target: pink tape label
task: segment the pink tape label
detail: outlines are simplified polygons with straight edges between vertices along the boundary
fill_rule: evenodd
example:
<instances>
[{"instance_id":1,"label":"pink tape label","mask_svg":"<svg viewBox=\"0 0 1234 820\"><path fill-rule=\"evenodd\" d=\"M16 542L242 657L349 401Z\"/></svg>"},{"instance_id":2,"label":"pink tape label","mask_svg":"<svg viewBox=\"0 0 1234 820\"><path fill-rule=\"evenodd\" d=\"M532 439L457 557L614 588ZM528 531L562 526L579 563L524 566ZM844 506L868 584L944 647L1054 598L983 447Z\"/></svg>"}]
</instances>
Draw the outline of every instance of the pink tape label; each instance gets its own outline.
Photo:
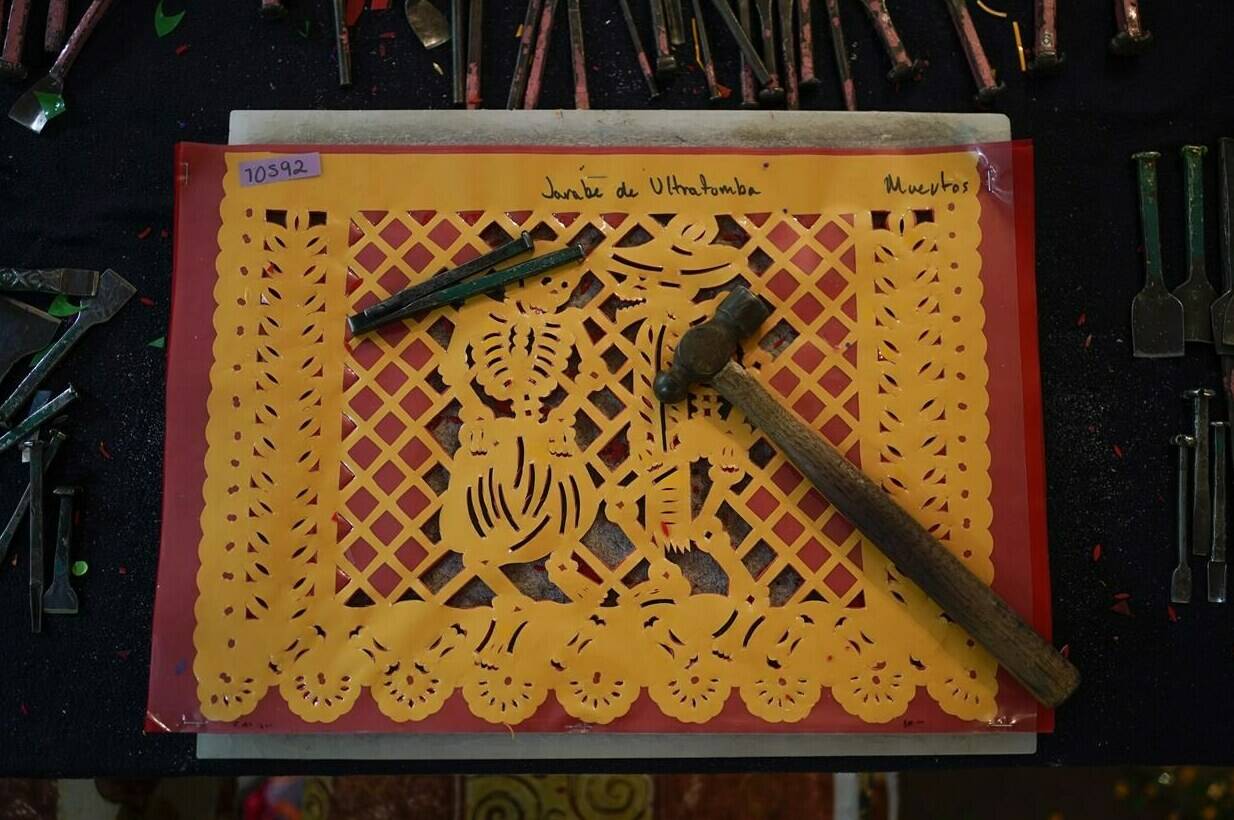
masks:
<instances>
[{"instance_id":1,"label":"pink tape label","mask_svg":"<svg viewBox=\"0 0 1234 820\"><path fill-rule=\"evenodd\" d=\"M238 170L242 187L248 187L320 176L321 172L321 159L319 153L306 153L302 154L281 155L258 160L251 160L240 163Z\"/></svg>"}]
</instances>

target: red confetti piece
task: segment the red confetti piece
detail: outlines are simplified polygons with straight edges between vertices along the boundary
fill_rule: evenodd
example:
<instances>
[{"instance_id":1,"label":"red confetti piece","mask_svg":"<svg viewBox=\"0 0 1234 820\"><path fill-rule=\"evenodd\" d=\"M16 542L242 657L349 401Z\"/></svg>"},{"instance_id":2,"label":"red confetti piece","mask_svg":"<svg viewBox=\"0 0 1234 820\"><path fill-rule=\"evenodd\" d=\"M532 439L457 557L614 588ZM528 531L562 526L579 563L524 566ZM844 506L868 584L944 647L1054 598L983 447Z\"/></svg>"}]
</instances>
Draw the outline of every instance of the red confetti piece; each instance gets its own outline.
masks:
<instances>
[{"instance_id":1,"label":"red confetti piece","mask_svg":"<svg viewBox=\"0 0 1234 820\"><path fill-rule=\"evenodd\" d=\"M101 456L106 460L112 460L113 457L104 441L100 440L98 446L98 450Z\"/></svg>"},{"instance_id":2,"label":"red confetti piece","mask_svg":"<svg viewBox=\"0 0 1234 820\"><path fill-rule=\"evenodd\" d=\"M153 230L151 227L147 226L137 233L137 237L139 240L143 240L147 238L151 235Z\"/></svg>"},{"instance_id":3,"label":"red confetti piece","mask_svg":"<svg viewBox=\"0 0 1234 820\"><path fill-rule=\"evenodd\" d=\"M1083 345L1085 349L1090 349L1093 338L1093 334L1088 334L1085 340Z\"/></svg>"},{"instance_id":4,"label":"red confetti piece","mask_svg":"<svg viewBox=\"0 0 1234 820\"><path fill-rule=\"evenodd\" d=\"M128 659L129 655L131 654L131 650L116 650L115 654L118 659L123 661Z\"/></svg>"},{"instance_id":5,"label":"red confetti piece","mask_svg":"<svg viewBox=\"0 0 1234 820\"><path fill-rule=\"evenodd\" d=\"M187 44L182 44L175 49L176 56L182 56L190 50L190 46Z\"/></svg>"},{"instance_id":6,"label":"red confetti piece","mask_svg":"<svg viewBox=\"0 0 1234 820\"><path fill-rule=\"evenodd\" d=\"M379 47L378 51L379 53L379 57L383 58L386 57L386 45L384 42L378 43Z\"/></svg>"},{"instance_id":7,"label":"red confetti piece","mask_svg":"<svg viewBox=\"0 0 1234 820\"><path fill-rule=\"evenodd\" d=\"M1102 549L1103 549L1101 544L1096 544L1092 550L1092 560L1095 562L1100 560L1102 553Z\"/></svg>"},{"instance_id":8,"label":"red confetti piece","mask_svg":"<svg viewBox=\"0 0 1234 820\"><path fill-rule=\"evenodd\" d=\"M1169 620L1174 623L1178 622L1179 619L1176 611L1172 605L1167 605L1167 612Z\"/></svg>"},{"instance_id":9,"label":"red confetti piece","mask_svg":"<svg viewBox=\"0 0 1234 820\"><path fill-rule=\"evenodd\" d=\"M153 306L157 303L150 297L143 296L139 298L139 302L143 305L148 307Z\"/></svg>"},{"instance_id":10,"label":"red confetti piece","mask_svg":"<svg viewBox=\"0 0 1234 820\"><path fill-rule=\"evenodd\" d=\"M1070 652L1070 648L1069 644L1066 644L1059 650L1061 655L1065 658L1069 658Z\"/></svg>"},{"instance_id":11,"label":"red confetti piece","mask_svg":"<svg viewBox=\"0 0 1234 820\"><path fill-rule=\"evenodd\" d=\"M1111 607L1111 611L1126 617L1132 617L1132 613L1128 604L1126 601L1120 601Z\"/></svg>"},{"instance_id":12,"label":"red confetti piece","mask_svg":"<svg viewBox=\"0 0 1234 820\"><path fill-rule=\"evenodd\" d=\"M127 575L127 568L123 565L122 565L118 567L118 573L121 575Z\"/></svg>"},{"instance_id":13,"label":"red confetti piece","mask_svg":"<svg viewBox=\"0 0 1234 820\"><path fill-rule=\"evenodd\" d=\"M1132 597L1131 594L1124 592L1114 593L1113 598L1119 601L1128 600Z\"/></svg>"},{"instance_id":14,"label":"red confetti piece","mask_svg":"<svg viewBox=\"0 0 1234 820\"><path fill-rule=\"evenodd\" d=\"M1077 327L1083 326L1086 322L1086 312L1081 312L1077 318L1076 323Z\"/></svg>"},{"instance_id":15,"label":"red confetti piece","mask_svg":"<svg viewBox=\"0 0 1234 820\"><path fill-rule=\"evenodd\" d=\"M29 715L29 709L25 703L21 703L19 706L19 710L22 715L25 716Z\"/></svg>"},{"instance_id":16,"label":"red confetti piece","mask_svg":"<svg viewBox=\"0 0 1234 820\"><path fill-rule=\"evenodd\" d=\"M1119 459L1123 458L1123 452L1120 446L1116 444L1112 445L1114 455Z\"/></svg>"}]
</instances>

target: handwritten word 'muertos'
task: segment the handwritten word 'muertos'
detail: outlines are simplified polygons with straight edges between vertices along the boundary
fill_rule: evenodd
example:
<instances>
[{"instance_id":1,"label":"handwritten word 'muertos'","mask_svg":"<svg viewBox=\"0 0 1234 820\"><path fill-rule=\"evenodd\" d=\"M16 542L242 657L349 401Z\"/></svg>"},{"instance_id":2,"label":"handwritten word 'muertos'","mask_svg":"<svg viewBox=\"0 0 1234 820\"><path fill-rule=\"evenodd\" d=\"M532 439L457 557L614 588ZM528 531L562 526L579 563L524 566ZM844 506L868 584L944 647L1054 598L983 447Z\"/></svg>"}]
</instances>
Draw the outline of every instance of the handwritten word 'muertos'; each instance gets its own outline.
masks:
<instances>
[{"instance_id":1,"label":"handwritten word 'muertos'","mask_svg":"<svg viewBox=\"0 0 1234 820\"><path fill-rule=\"evenodd\" d=\"M945 174L940 170L937 181L921 182L903 182L899 175L886 175L884 182L886 193L897 193L915 195L928 195L933 196L942 193L959 194L968 192L970 187L969 181L954 181L946 179Z\"/></svg>"},{"instance_id":2,"label":"handwritten word 'muertos'","mask_svg":"<svg viewBox=\"0 0 1234 820\"><path fill-rule=\"evenodd\" d=\"M761 192L734 175L731 182L723 182L716 184L710 182L704 174L699 173L697 183L692 184L680 181L676 174L649 177L648 182L654 195L698 197L714 197L727 195L744 196L758 196Z\"/></svg>"}]
</instances>

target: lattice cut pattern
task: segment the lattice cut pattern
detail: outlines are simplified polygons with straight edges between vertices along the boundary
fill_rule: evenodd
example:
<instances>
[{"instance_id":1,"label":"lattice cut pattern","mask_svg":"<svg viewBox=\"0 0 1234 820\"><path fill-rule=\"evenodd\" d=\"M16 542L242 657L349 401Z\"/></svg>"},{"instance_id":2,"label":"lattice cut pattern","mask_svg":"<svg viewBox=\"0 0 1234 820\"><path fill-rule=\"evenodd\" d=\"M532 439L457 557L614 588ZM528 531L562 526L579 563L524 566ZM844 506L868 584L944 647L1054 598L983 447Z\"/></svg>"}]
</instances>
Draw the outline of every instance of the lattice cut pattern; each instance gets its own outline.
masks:
<instances>
[{"instance_id":1,"label":"lattice cut pattern","mask_svg":"<svg viewBox=\"0 0 1234 820\"><path fill-rule=\"evenodd\" d=\"M224 207L206 494L199 585L196 675L204 714L222 721L245 715L272 685L304 721L333 722L368 688L391 721L417 721L435 714L457 690L477 718L512 726L532 716L551 694L573 718L603 725L623 716L644 689L663 713L690 724L711 720L735 691L751 714L767 722L797 722L812 713L826 687L844 710L870 723L901 717L921 686L950 715L985 720L996 714L996 667L843 519L741 415L704 388L683 405L660 405L649 387L687 328L709 316L729 286L746 283L773 308L762 333L745 347L745 367L988 579L993 575L985 353L974 196L947 210L716 213L696 205L678 212L376 208L345 213ZM356 338L345 335L343 316L526 231L541 252L581 241L591 249L583 264Z\"/></svg>"}]
</instances>

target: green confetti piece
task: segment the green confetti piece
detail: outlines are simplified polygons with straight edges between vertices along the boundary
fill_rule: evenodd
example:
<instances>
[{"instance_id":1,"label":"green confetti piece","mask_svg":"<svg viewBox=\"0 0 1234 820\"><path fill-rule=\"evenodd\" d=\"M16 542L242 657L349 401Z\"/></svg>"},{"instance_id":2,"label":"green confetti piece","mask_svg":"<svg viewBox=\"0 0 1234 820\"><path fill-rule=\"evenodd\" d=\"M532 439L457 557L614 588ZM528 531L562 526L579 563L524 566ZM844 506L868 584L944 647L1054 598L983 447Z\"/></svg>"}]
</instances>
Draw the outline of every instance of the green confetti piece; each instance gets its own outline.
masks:
<instances>
[{"instance_id":1,"label":"green confetti piece","mask_svg":"<svg viewBox=\"0 0 1234 820\"><path fill-rule=\"evenodd\" d=\"M79 577L84 575L89 571L89 566L87 562L79 560L72 563L71 570L72 574Z\"/></svg>"},{"instance_id":2,"label":"green confetti piece","mask_svg":"<svg viewBox=\"0 0 1234 820\"><path fill-rule=\"evenodd\" d=\"M157 35L161 38L166 36L177 28L185 15L185 11L181 10L178 14L167 16L163 10L163 0L159 0L155 10L154 25Z\"/></svg>"},{"instance_id":3,"label":"green confetti piece","mask_svg":"<svg viewBox=\"0 0 1234 820\"><path fill-rule=\"evenodd\" d=\"M154 339L148 343L148 346L159 349L164 349L166 345L165 336L161 336L155 339Z\"/></svg>"},{"instance_id":4,"label":"green confetti piece","mask_svg":"<svg viewBox=\"0 0 1234 820\"><path fill-rule=\"evenodd\" d=\"M59 94L39 91L35 91L34 94L39 103L44 115L47 120L51 120L65 112L66 108L63 97Z\"/></svg>"},{"instance_id":5,"label":"green confetti piece","mask_svg":"<svg viewBox=\"0 0 1234 820\"><path fill-rule=\"evenodd\" d=\"M303 24L299 32L300 36L307 39L310 35L311 31L311 21L307 20L303 20Z\"/></svg>"},{"instance_id":6,"label":"green confetti piece","mask_svg":"<svg viewBox=\"0 0 1234 820\"><path fill-rule=\"evenodd\" d=\"M47 311L52 316L58 318L65 318L74 315L80 311L80 306L72 302L64 294L59 294L53 300Z\"/></svg>"}]
</instances>

